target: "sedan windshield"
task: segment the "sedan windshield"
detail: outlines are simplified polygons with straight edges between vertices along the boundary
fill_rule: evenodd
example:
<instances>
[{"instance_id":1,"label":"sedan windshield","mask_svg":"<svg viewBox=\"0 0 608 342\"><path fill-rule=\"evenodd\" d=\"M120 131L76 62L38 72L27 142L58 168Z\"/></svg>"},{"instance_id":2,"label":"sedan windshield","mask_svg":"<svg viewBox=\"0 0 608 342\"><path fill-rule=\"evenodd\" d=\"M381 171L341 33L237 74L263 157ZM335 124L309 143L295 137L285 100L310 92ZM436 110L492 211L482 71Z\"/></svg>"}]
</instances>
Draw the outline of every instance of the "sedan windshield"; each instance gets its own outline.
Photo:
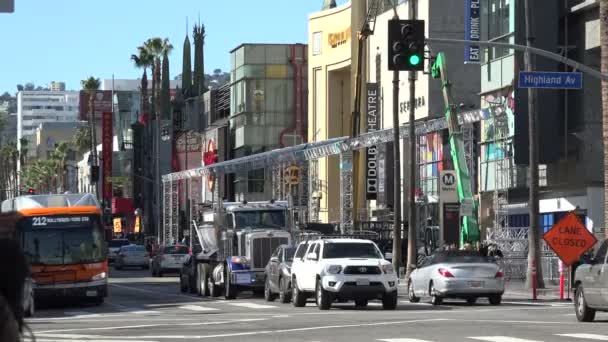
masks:
<instances>
[{"instance_id":1,"label":"sedan windshield","mask_svg":"<svg viewBox=\"0 0 608 342\"><path fill-rule=\"evenodd\" d=\"M327 259L344 258L367 258L382 259L382 256L374 244L370 243L326 243L323 250L323 258Z\"/></svg>"},{"instance_id":2,"label":"sedan windshield","mask_svg":"<svg viewBox=\"0 0 608 342\"><path fill-rule=\"evenodd\" d=\"M456 252L454 253L438 253L435 257L435 262L440 263L493 263L496 261L491 257L487 257L474 253L462 253Z\"/></svg>"}]
</instances>

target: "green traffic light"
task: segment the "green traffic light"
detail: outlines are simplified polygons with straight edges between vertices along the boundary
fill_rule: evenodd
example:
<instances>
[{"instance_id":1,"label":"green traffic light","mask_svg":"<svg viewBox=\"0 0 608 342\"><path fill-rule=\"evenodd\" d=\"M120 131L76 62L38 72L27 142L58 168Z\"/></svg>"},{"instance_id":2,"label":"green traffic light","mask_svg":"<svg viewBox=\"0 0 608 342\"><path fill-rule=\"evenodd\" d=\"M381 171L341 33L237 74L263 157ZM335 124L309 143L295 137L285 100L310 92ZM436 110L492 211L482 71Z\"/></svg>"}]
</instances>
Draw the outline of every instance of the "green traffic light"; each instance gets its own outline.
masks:
<instances>
[{"instance_id":1,"label":"green traffic light","mask_svg":"<svg viewBox=\"0 0 608 342\"><path fill-rule=\"evenodd\" d=\"M409 61L410 65L414 65L414 66L419 64L420 62L420 57L417 55L413 55L409 57Z\"/></svg>"}]
</instances>

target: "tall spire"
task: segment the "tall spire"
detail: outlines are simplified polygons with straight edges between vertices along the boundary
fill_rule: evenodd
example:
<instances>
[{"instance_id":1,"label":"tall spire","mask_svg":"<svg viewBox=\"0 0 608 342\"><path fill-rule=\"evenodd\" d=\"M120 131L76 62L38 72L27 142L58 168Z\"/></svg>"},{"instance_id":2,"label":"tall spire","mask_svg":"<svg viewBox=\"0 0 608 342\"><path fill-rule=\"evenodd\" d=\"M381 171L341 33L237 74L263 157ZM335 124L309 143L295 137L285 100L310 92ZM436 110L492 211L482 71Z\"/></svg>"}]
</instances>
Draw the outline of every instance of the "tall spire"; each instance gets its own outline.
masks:
<instances>
[{"instance_id":1,"label":"tall spire","mask_svg":"<svg viewBox=\"0 0 608 342\"><path fill-rule=\"evenodd\" d=\"M336 7L337 5L335 0L324 0L323 6L322 9L323 10L331 9Z\"/></svg>"},{"instance_id":2,"label":"tall spire","mask_svg":"<svg viewBox=\"0 0 608 342\"><path fill-rule=\"evenodd\" d=\"M194 36L194 63L193 88L193 95L196 96L203 94L205 90L204 79L204 67L203 46L204 42L205 30L204 25L200 24L196 25L195 24L193 38Z\"/></svg>"},{"instance_id":3,"label":"tall spire","mask_svg":"<svg viewBox=\"0 0 608 342\"><path fill-rule=\"evenodd\" d=\"M188 32L186 32L186 36L184 42L183 51L182 84L182 91L184 95L184 98L189 98L192 94L192 77L191 54L191 49L190 45L191 45L189 38Z\"/></svg>"}]
</instances>

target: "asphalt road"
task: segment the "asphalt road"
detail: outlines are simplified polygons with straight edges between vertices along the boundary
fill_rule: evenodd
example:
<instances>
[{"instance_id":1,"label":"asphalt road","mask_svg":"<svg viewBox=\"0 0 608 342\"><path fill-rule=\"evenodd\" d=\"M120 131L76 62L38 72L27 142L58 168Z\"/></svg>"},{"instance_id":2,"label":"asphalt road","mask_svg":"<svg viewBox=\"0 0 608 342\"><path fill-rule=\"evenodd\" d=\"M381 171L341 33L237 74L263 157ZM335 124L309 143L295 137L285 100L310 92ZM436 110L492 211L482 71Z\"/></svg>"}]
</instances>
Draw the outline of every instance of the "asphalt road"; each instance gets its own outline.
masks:
<instances>
[{"instance_id":1,"label":"asphalt road","mask_svg":"<svg viewBox=\"0 0 608 342\"><path fill-rule=\"evenodd\" d=\"M38 342L95 341L99 342L190 341L301 341L305 342L336 341L380 341L403 342L442 341L493 341L497 342L526 341L608 341L608 314L598 314L598 322L585 324L577 323L570 303L531 303L504 299L502 306L494 307L481 300L473 307L458 301L450 302L436 308L427 303L411 304L403 297L396 311L383 311L379 303L371 303L366 309L356 309L353 304L337 304L329 311L319 311L311 301L305 308L294 308L291 304L269 303L258 297L244 294L237 300L229 301L204 298L179 293L177 277L150 278L148 271L135 270L111 271L110 294L103 305L97 306L78 303L57 303L37 310L35 317L27 320Z\"/></svg>"}]
</instances>

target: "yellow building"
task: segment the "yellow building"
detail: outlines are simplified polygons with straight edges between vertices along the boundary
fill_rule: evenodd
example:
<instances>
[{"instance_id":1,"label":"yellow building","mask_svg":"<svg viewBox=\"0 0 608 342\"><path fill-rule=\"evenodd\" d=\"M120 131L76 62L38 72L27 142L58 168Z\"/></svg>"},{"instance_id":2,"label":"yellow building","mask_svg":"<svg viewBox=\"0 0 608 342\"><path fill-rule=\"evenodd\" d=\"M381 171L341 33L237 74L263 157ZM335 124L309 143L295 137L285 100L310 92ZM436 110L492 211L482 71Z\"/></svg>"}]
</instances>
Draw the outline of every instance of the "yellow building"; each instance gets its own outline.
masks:
<instances>
[{"instance_id":1,"label":"yellow building","mask_svg":"<svg viewBox=\"0 0 608 342\"><path fill-rule=\"evenodd\" d=\"M351 127L350 120L353 103L354 78L356 63L356 35L365 14L365 1L355 1L354 5L350 2L340 6L309 15L309 44L308 59L309 75L308 79L309 99L308 124L309 122L308 141L316 141L350 135ZM340 217L340 187L339 156L333 156L318 161L318 165L311 165L317 172L318 184L313 184L313 196L320 197L319 210L319 219L323 222L338 222Z\"/></svg>"}]
</instances>

